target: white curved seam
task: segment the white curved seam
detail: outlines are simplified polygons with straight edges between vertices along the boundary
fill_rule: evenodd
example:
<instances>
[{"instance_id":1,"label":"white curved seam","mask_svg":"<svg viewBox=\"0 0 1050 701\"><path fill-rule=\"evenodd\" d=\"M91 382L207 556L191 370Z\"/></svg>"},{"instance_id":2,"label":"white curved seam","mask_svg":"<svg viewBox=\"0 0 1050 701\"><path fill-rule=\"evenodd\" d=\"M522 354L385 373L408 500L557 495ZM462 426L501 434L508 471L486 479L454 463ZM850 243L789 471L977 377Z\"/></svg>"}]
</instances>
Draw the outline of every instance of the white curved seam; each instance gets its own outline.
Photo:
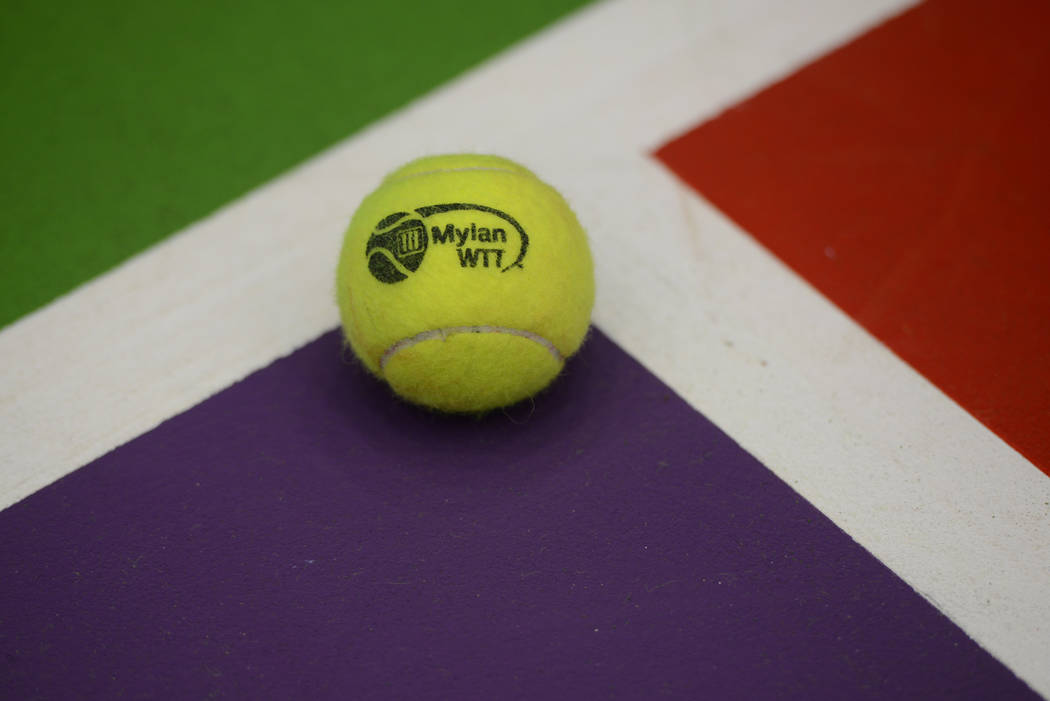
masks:
<instances>
[{"instance_id":1,"label":"white curved seam","mask_svg":"<svg viewBox=\"0 0 1050 701\"><path fill-rule=\"evenodd\" d=\"M511 335L529 339L543 346L560 363L564 363L565 358L554 344L546 338L538 334L526 330L487 325L461 326L441 328L425 331L410 337L399 340L386 350L380 360L380 369L383 370L390 359L398 352L429 340L439 339L443 340L452 335L470 333L494 333Z\"/></svg>"},{"instance_id":2,"label":"white curved seam","mask_svg":"<svg viewBox=\"0 0 1050 701\"><path fill-rule=\"evenodd\" d=\"M497 172L515 175L522 175L522 173L505 168L476 166L477 167L467 167L429 170L408 174L394 178L388 182L397 182L417 177L439 174L476 171L481 172Z\"/></svg>"}]
</instances>

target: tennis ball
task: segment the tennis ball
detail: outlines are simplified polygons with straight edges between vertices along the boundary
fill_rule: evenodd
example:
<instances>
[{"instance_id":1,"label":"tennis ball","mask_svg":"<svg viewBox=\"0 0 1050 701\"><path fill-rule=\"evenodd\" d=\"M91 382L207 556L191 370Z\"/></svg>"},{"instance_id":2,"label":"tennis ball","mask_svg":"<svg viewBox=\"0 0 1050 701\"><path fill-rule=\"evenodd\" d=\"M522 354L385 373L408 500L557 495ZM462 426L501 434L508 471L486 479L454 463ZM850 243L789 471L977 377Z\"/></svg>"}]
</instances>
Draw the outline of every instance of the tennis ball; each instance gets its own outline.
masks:
<instances>
[{"instance_id":1,"label":"tennis ball","mask_svg":"<svg viewBox=\"0 0 1050 701\"><path fill-rule=\"evenodd\" d=\"M567 358L578 350L587 331L594 298L593 265L585 233L562 195L519 164L496 156L448 155L420 158L389 174L358 208L345 235L337 271L337 295L346 341L363 364L408 401L449 412L478 412L515 403L543 389L559 374Z\"/></svg>"}]
</instances>

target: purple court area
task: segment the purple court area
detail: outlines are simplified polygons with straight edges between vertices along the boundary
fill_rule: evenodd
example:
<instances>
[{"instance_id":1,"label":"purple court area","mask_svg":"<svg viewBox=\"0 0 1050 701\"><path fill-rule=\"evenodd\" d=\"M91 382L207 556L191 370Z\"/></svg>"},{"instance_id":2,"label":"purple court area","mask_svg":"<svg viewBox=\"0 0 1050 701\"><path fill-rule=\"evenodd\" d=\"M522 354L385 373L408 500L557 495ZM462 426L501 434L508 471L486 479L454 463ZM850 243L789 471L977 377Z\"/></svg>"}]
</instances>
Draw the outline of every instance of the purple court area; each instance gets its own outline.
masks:
<instances>
[{"instance_id":1,"label":"purple court area","mask_svg":"<svg viewBox=\"0 0 1050 701\"><path fill-rule=\"evenodd\" d=\"M402 404L341 354L339 336L332 332L0 514L0 698L629 698L1037 698L1026 686L791 489L597 331L552 390L527 405L479 419L433 415Z\"/></svg>"}]
</instances>

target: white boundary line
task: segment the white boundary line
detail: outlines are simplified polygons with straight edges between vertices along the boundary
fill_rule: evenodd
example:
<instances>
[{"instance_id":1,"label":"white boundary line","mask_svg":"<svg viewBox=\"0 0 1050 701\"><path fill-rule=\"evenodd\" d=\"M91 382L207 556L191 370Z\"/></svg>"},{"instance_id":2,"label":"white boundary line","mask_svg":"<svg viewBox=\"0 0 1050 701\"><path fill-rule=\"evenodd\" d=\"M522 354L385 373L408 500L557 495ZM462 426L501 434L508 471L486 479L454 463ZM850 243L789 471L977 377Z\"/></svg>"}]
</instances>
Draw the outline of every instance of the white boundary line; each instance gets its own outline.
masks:
<instances>
[{"instance_id":1,"label":"white boundary line","mask_svg":"<svg viewBox=\"0 0 1050 701\"><path fill-rule=\"evenodd\" d=\"M1050 516L1050 481L643 154L907 5L905 1L614 0L585 10L228 206L111 272L0 332L0 508L9 505L337 325L332 280L341 234L355 205L394 166L425 153L474 150L517 159L565 192L591 232L598 281L597 320L603 329L1043 694L1050 695Z\"/></svg>"}]
</instances>

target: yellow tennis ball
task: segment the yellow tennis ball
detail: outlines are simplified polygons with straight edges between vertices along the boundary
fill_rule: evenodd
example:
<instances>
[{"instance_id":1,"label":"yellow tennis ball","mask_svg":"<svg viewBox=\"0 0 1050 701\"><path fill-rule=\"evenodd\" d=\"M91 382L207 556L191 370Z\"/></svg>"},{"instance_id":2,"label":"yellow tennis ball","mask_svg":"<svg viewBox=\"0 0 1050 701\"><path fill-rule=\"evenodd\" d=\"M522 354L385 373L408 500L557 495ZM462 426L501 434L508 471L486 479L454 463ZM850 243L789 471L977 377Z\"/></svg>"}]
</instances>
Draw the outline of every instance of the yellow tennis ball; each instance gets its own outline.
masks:
<instances>
[{"instance_id":1,"label":"yellow tennis ball","mask_svg":"<svg viewBox=\"0 0 1050 701\"><path fill-rule=\"evenodd\" d=\"M562 195L522 166L498 156L448 155L418 159L391 173L359 206L346 232L337 271L337 294L345 336L351 348L369 370L387 382L400 396L419 404L450 412L478 412L514 403L543 389L560 373L566 359L578 350L587 331L594 298L593 265L585 233Z\"/></svg>"}]
</instances>

